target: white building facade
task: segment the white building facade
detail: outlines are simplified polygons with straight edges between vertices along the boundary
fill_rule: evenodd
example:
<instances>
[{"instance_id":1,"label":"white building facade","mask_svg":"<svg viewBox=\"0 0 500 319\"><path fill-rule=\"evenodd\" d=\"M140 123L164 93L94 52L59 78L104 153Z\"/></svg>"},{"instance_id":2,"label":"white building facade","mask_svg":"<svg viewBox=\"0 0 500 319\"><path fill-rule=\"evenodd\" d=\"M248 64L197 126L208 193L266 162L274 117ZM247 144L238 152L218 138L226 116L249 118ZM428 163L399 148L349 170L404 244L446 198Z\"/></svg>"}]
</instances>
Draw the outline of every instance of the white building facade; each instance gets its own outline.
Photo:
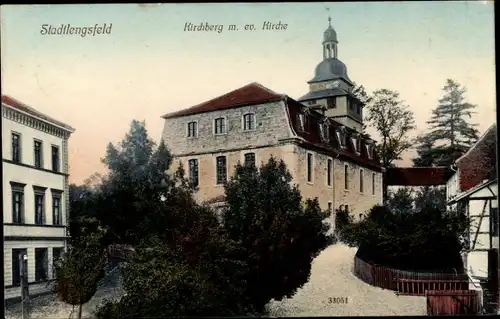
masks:
<instances>
[{"instance_id":1,"label":"white building facade","mask_svg":"<svg viewBox=\"0 0 500 319\"><path fill-rule=\"evenodd\" d=\"M41 113L17 100L3 94L2 99L2 119L3 189L4 271L4 287L5 299L20 298L20 278L19 255L28 255L28 279L30 296L48 291L50 281L53 277L53 261L65 250L68 233L69 207L68 192L69 188L68 173L68 140L74 129Z\"/></svg>"}]
</instances>

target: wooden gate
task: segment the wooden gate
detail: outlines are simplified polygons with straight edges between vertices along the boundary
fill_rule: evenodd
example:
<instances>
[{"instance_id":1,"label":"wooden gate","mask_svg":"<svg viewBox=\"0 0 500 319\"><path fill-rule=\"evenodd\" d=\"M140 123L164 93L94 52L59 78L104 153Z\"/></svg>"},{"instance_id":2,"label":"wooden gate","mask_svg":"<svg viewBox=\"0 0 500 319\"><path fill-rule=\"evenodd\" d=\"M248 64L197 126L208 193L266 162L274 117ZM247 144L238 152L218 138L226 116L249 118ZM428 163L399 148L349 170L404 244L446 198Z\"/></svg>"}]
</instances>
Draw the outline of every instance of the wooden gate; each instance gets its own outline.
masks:
<instances>
[{"instance_id":1,"label":"wooden gate","mask_svg":"<svg viewBox=\"0 0 500 319\"><path fill-rule=\"evenodd\" d=\"M476 315L481 312L480 297L480 291L468 290L442 291L426 290L427 308L427 313L429 316L446 315Z\"/></svg>"}]
</instances>

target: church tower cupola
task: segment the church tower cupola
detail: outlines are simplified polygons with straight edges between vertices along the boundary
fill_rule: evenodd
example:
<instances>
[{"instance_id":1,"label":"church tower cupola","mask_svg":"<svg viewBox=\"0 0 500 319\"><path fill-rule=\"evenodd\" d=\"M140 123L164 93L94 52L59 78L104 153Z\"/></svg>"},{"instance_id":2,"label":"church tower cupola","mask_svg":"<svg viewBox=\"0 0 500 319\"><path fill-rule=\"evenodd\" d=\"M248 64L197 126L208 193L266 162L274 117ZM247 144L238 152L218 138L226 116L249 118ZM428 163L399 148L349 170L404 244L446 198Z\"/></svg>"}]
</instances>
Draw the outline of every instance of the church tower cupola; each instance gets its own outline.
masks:
<instances>
[{"instance_id":1,"label":"church tower cupola","mask_svg":"<svg viewBox=\"0 0 500 319\"><path fill-rule=\"evenodd\" d=\"M336 31L332 28L331 23L331 19L329 16L328 20L329 22L329 26L327 29L324 33L323 42L323 59L329 59L333 58L337 59L337 53L338 55L337 46L338 43Z\"/></svg>"},{"instance_id":2,"label":"church tower cupola","mask_svg":"<svg viewBox=\"0 0 500 319\"><path fill-rule=\"evenodd\" d=\"M352 92L354 84L349 78L346 65L338 58L338 42L337 33L331 23L331 19L329 16L328 21L328 28L324 31L322 40L323 58L317 65L314 70L314 78L307 82L309 85L309 92L297 100L309 108L317 111L332 120L337 122L358 132L363 132L363 102L358 99Z\"/></svg>"}]
</instances>

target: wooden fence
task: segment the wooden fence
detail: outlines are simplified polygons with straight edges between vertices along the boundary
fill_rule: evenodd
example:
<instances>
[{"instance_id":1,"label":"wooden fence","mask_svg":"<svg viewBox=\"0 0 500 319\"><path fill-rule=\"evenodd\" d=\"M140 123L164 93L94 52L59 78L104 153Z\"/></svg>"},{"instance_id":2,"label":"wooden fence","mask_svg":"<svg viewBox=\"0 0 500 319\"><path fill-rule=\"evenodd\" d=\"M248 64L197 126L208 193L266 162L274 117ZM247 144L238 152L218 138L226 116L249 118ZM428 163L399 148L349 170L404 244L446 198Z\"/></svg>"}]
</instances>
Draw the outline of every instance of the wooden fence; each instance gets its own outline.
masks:
<instances>
[{"instance_id":1,"label":"wooden fence","mask_svg":"<svg viewBox=\"0 0 500 319\"><path fill-rule=\"evenodd\" d=\"M442 291L453 290L468 290L468 277L464 274L421 273L405 271L384 267L368 263L354 256L354 274L360 279L370 285L395 291L400 294L411 295L417 295L424 296L427 290Z\"/></svg>"},{"instance_id":2,"label":"wooden fence","mask_svg":"<svg viewBox=\"0 0 500 319\"><path fill-rule=\"evenodd\" d=\"M476 315L480 313L481 310L480 291L468 290L435 291L429 289L426 293L427 303L427 315L431 316L444 315Z\"/></svg>"}]
</instances>

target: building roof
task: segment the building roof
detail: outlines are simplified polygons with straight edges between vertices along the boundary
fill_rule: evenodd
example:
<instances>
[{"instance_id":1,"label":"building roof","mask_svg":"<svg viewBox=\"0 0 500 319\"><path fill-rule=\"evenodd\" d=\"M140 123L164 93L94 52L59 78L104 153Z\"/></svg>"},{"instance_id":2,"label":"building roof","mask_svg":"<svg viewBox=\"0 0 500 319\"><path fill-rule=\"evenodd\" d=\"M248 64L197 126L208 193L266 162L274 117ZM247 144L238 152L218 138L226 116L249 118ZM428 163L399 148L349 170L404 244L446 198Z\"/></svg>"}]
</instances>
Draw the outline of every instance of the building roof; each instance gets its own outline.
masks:
<instances>
[{"instance_id":1,"label":"building roof","mask_svg":"<svg viewBox=\"0 0 500 319\"><path fill-rule=\"evenodd\" d=\"M40 112L29 106L10 96L6 95L2 95L2 102L13 108L29 114L33 116L37 117L52 124L54 124L62 128L63 128L72 133L76 130L68 125Z\"/></svg>"},{"instance_id":2,"label":"building roof","mask_svg":"<svg viewBox=\"0 0 500 319\"><path fill-rule=\"evenodd\" d=\"M384 177L385 183L389 186L430 186L445 185L447 181L450 170L446 167L410 167L406 168L398 167L388 168L385 173Z\"/></svg>"},{"instance_id":3,"label":"building roof","mask_svg":"<svg viewBox=\"0 0 500 319\"><path fill-rule=\"evenodd\" d=\"M495 180L488 180L464 192L459 194L448 202L448 205L451 205L471 196L475 193L487 187L496 183L497 183L497 179L493 179ZM496 195L492 193L491 196L492 199L497 197Z\"/></svg>"},{"instance_id":4,"label":"building roof","mask_svg":"<svg viewBox=\"0 0 500 319\"><path fill-rule=\"evenodd\" d=\"M334 88L330 89L327 89L318 91L310 92L309 92L298 99L298 101L305 101L309 100L318 99L335 96L343 96L348 95L350 94L346 91L340 88Z\"/></svg>"},{"instance_id":5,"label":"building roof","mask_svg":"<svg viewBox=\"0 0 500 319\"><path fill-rule=\"evenodd\" d=\"M244 106L268 103L283 100L285 96L275 92L255 82L254 82L247 85L210 100L182 110L164 115L161 117L165 119L202 113L228 109Z\"/></svg>"},{"instance_id":6,"label":"building roof","mask_svg":"<svg viewBox=\"0 0 500 319\"><path fill-rule=\"evenodd\" d=\"M496 134L496 123L492 125L483 133L483 134L462 156L458 158L455 162L458 163L463 159L467 157L470 153L474 151L475 148L479 145L488 137L492 134Z\"/></svg>"},{"instance_id":7,"label":"building roof","mask_svg":"<svg viewBox=\"0 0 500 319\"><path fill-rule=\"evenodd\" d=\"M325 141L321 136L319 125L328 118L313 109L309 109L301 103L290 98L287 98L287 106L290 123L295 134L302 139L303 143L308 144L311 146L325 150L333 156L338 156L343 159L360 165L365 166L377 171L381 171L381 165L378 155L374 150L372 159L368 155L366 145L374 145L373 141L363 134L351 129L332 119L328 119L329 124L329 140ZM299 114L305 111L306 109L308 113L308 128L302 131L299 121ZM336 135L337 130L342 130L346 136L346 148L342 149ZM359 154L355 152L351 137L356 137L361 140L361 148Z\"/></svg>"},{"instance_id":8,"label":"building roof","mask_svg":"<svg viewBox=\"0 0 500 319\"><path fill-rule=\"evenodd\" d=\"M497 141L496 124L494 124L483 134L475 144L471 146L469 150L455 162L459 172L459 188L462 193L480 184L485 180L492 180L496 178L497 174Z\"/></svg>"},{"instance_id":9,"label":"building roof","mask_svg":"<svg viewBox=\"0 0 500 319\"><path fill-rule=\"evenodd\" d=\"M327 141L321 138L319 124L327 119L324 115L283 94L279 94L265 87L258 83L254 82L245 86L213 99L186 109L164 115L162 118L166 119L222 110L226 110L243 106L261 104L280 101L285 102L290 125L295 134L304 148L313 148L320 149L333 157L338 156L363 166L367 166L375 170L381 170L380 162L378 156L375 151L373 158L369 159L365 145L374 143L367 137L354 131L329 118L329 133L330 139ZM299 113L307 111L310 125L308 129L304 131L300 128L298 117ZM337 139L335 130L343 129L347 137L347 149L341 149ZM357 135L362 140L360 154L355 153L350 138L352 135Z\"/></svg>"}]
</instances>

